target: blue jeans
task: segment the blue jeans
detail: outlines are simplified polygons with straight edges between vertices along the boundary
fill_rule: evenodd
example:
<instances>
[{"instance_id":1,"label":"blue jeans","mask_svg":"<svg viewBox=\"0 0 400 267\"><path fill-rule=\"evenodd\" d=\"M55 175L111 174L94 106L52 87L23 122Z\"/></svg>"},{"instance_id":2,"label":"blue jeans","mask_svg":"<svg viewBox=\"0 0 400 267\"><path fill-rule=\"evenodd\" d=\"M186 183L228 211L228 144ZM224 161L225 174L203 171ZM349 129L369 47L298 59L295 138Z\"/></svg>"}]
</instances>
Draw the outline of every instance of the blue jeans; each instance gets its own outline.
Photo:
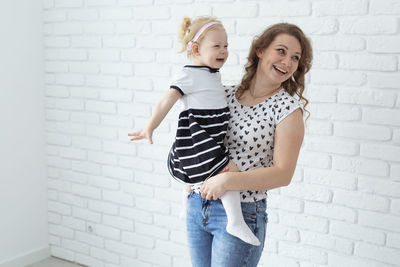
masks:
<instances>
[{"instance_id":1,"label":"blue jeans","mask_svg":"<svg viewBox=\"0 0 400 267\"><path fill-rule=\"evenodd\" d=\"M188 197L189 201L187 211L187 232L190 254L193 267L254 267L258 264L264 245L265 238L267 217L266 208L266 200L248 203L241 203L242 210L246 223L261 242L261 246L253 246L226 232L227 217L221 201L209 201L201 197L201 195L191 192Z\"/></svg>"}]
</instances>

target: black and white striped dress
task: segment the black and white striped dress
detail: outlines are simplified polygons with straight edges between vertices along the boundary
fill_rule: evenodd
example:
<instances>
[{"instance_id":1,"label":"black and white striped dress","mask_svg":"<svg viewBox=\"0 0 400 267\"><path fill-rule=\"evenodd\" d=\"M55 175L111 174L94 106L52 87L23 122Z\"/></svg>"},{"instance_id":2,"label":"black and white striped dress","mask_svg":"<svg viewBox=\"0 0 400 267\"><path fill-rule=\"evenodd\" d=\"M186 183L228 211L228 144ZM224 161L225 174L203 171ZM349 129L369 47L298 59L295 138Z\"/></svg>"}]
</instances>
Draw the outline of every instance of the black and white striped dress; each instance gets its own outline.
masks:
<instances>
[{"instance_id":1,"label":"black and white striped dress","mask_svg":"<svg viewBox=\"0 0 400 267\"><path fill-rule=\"evenodd\" d=\"M171 84L171 88L179 91L183 96L181 99L185 109L180 113L175 141L172 146L168 158L168 169L172 176L179 181L189 184L193 184L201 182L212 176L222 170L229 162L228 150L224 145L224 139L226 134L229 121L229 110L219 71L206 66L193 66L187 65L180 71Z\"/></svg>"}]
</instances>

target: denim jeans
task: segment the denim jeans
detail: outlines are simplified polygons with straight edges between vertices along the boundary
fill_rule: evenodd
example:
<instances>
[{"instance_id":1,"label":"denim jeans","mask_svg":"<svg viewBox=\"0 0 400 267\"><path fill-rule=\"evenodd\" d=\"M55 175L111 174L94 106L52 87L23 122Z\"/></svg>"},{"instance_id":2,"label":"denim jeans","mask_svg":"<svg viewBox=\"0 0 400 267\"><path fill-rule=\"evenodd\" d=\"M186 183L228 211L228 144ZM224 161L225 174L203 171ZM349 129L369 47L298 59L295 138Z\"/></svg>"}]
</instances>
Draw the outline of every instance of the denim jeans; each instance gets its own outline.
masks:
<instances>
[{"instance_id":1,"label":"denim jeans","mask_svg":"<svg viewBox=\"0 0 400 267\"><path fill-rule=\"evenodd\" d=\"M221 201L209 201L201 197L201 195L191 192L188 197L189 201L187 211L187 232L190 254L193 267L254 267L258 264L264 245L267 219L266 206L266 200L261 200L256 202L246 203L242 202L241 205L245 221L253 232L261 242L261 246L253 246L226 232L227 217Z\"/></svg>"}]
</instances>

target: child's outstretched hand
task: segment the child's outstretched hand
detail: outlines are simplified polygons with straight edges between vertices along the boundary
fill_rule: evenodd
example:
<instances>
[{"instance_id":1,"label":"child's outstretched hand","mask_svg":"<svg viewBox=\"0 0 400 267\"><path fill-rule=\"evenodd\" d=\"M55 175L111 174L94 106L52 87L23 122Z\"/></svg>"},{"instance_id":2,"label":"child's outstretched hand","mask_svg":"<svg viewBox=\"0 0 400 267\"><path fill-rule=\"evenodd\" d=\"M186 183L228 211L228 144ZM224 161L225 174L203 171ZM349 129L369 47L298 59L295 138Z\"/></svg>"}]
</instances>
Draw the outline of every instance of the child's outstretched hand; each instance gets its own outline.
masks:
<instances>
[{"instance_id":1,"label":"child's outstretched hand","mask_svg":"<svg viewBox=\"0 0 400 267\"><path fill-rule=\"evenodd\" d=\"M145 129L132 133L128 133L128 136L132 136L133 137L129 140L132 141L144 139L148 139L150 144L153 144L152 137L152 131Z\"/></svg>"}]
</instances>

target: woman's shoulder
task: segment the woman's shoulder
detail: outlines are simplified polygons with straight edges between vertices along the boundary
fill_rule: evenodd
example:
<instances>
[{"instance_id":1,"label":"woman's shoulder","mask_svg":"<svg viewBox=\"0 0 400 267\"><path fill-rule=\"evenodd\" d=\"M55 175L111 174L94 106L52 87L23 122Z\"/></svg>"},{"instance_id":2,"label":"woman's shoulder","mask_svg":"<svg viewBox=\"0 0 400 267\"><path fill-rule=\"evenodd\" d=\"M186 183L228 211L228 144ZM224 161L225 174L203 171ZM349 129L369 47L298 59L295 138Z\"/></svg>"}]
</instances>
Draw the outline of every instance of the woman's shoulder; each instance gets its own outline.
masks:
<instances>
[{"instance_id":1,"label":"woman's shoulder","mask_svg":"<svg viewBox=\"0 0 400 267\"><path fill-rule=\"evenodd\" d=\"M294 111L299 108L302 108L301 102L296 97L291 95L284 89L281 89L275 98L276 106L278 108L276 114L275 112L276 118L276 122L278 123Z\"/></svg>"},{"instance_id":2,"label":"woman's shoulder","mask_svg":"<svg viewBox=\"0 0 400 267\"><path fill-rule=\"evenodd\" d=\"M225 89L225 94L228 99L233 97L236 91L237 87L237 85L223 85L224 91Z\"/></svg>"}]
</instances>

